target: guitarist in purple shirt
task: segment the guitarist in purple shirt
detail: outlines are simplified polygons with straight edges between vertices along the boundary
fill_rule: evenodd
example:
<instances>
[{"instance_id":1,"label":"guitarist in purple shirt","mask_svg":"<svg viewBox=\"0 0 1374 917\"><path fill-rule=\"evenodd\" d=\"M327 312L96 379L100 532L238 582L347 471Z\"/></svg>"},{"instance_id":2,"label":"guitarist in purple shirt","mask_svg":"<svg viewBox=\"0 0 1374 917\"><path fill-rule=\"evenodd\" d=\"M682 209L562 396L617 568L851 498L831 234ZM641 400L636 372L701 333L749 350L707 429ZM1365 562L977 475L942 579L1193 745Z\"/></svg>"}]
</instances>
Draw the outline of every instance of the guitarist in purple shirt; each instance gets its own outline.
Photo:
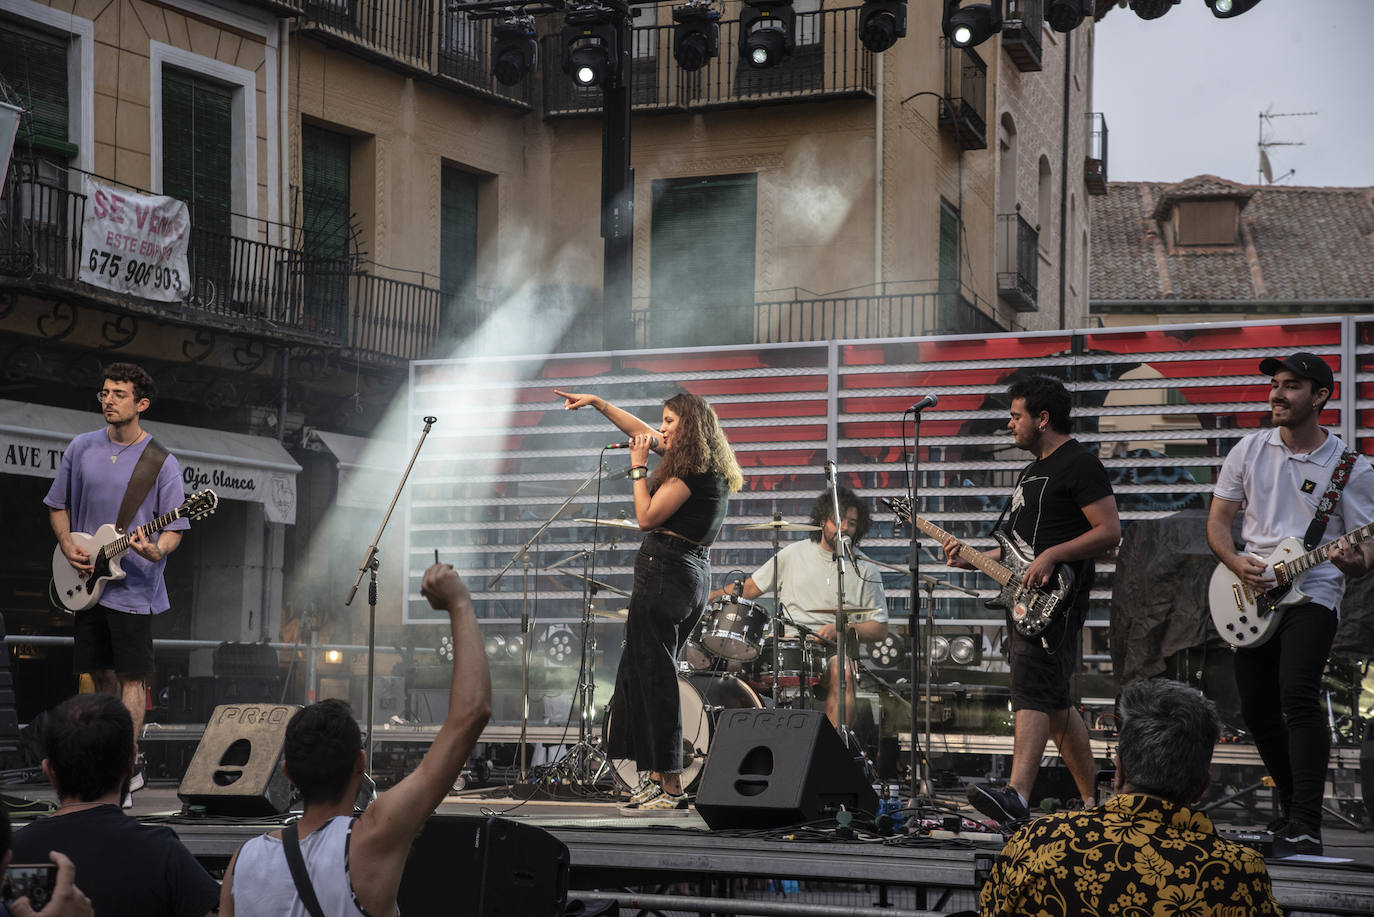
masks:
<instances>
[{"instance_id":1,"label":"guitarist in purple shirt","mask_svg":"<svg viewBox=\"0 0 1374 917\"><path fill-rule=\"evenodd\" d=\"M101 525L115 522L135 467L151 439L139 422L156 392L152 377L142 368L130 363L113 363L104 370L103 384L97 396L107 427L75 437L64 453L59 472L44 500L58 544L71 566L83 575L93 572L93 557L73 541L72 532L94 533ZM90 672L97 691L120 698L131 714L136 748L144 717L147 679L155 670L151 628L152 617L170 608L162 575L167 556L176 549L189 522L177 518L151 540L134 531L122 563L125 577L107 582L97 605L74 614L74 673ZM175 508L184 501L181 472L176 458L168 454L159 468L155 482L132 517L130 531ZM142 788L144 777L141 765L131 779L130 791ZM132 803L126 794L125 808Z\"/></svg>"},{"instance_id":2,"label":"guitarist in purple shirt","mask_svg":"<svg viewBox=\"0 0 1374 917\"><path fill-rule=\"evenodd\" d=\"M1321 679L1338 623L1338 610L1347 576L1364 576L1374 565L1374 541L1364 540L1353 546L1345 534L1374 520L1374 473L1364 457L1354 457L1347 480L1319 534L1330 562L1316 565L1295 584L1307 598L1284 609L1268 640L1236 649L1235 672L1243 717L1265 765L1275 781L1281 817L1272 825L1275 855L1322 854L1321 805L1331 740L1320 699ZM1319 424L1319 415L1335 390L1332 369L1318 355L1299 351L1284 359L1266 358L1259 365L1260 372L1272 377L1269 400L1271 427L1243 437L1227 455L1216 482L1207 524L1207 542L1222 564L1250 589L1260 593L1276 585L1273 569L1265 561L1285 538L1305 539L1347 446ZM1247 553L1238 552L1232 540L1232 522L1243 506L1241 536Z\"/></svg>"},{"instance_id":3,"label":"guitarist in purple shirt","mask_svg":"<svg viewBox=\"0 0 1374 917\"><path fill-rule=\"evenodd\" d=\"M1036 636L1027 636L1010 624L1008 649L1014 728L1013 759L1008 787L1002 788L970 784L968 797L977 809L1002 824L1029 818L1028 801L1048 739L1053 737L1086 807L1096 805L1094 781L1096 769L1086 725L1073 705L1069 681L1075 672L1094 574L1093 559L1117 547L1122 529L1108 475L1097 456L1070 436L1071 397L1060 381L1044 375L1016 380L1007 390L1011 400L1009 423L1016 446L1035 456L1020 476L1011 497L1006 529L1013 545L1034 557L1023 573L1026 587L1048 587L1061 564L1071 567L1075 589L1063 613ZM943 544L949 566L970 567L960 556L961 543L951 538Z\"/></svg>"}]
</instances>

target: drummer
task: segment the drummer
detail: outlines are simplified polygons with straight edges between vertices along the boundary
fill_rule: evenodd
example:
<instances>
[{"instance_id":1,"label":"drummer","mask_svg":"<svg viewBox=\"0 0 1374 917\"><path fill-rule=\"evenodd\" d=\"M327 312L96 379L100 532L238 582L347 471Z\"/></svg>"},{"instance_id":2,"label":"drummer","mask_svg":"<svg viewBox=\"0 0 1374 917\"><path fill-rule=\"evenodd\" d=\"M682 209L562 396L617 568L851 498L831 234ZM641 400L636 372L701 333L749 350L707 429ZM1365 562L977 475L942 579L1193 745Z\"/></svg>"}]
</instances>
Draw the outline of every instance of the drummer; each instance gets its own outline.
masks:
<instances>
[{"instance_id":1,"label":"drummer","mask_svg":"<svg viewBox=\"0 0 1374 917\"><path fill-rule=\"evenodd\" d=\"M815 636L832 644L821 689L824 693L826 714L833 725L838 725L837 669L833 646L836 636L835 606L837 598L835 547L838 530L834 518L834 500L829 489L819 494L810 514L810 523L817 528L808 540L791 543L768 561L741 584L737 582L711 593L710 600L737 593L750 600L774 590L774 570L781 585L779 599L786 612L784 619L809 629ZM847 643L851 656L846 682L846 725L853 724L857 671L852 657L857 653L858 644L882 640L888 630L885 595L879 569L860 556L857 565L847 563L844 575L845 605L877 610L849 623ZM839 485L837 498L848 538L855 549L871 526L870 513L851 489ZM795 636L798 630L788 625L786 633Z\"/></svg>"}]
</instances>

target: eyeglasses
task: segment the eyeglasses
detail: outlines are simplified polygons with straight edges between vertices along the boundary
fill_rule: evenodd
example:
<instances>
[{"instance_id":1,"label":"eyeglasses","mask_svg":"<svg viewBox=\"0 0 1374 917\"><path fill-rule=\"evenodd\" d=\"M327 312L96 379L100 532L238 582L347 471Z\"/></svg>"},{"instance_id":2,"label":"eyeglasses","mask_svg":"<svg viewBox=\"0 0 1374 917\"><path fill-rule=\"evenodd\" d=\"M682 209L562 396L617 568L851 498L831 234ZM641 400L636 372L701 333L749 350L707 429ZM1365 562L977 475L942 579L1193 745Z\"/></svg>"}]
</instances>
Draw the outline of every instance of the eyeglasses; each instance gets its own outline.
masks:
<instances>
[{"instance_id":1,"label":"eyeglasses","mask_svg":"<svg viewBox=\"0 0 1374 917\"><path fill-rule=\"evenodd\" d=\"M96 393L96 399L98 403L103 404L108 400L118 402L126 400L132 397L131 393L117 390L112 391L102 390Z\"/></svg>"}]
</instances>

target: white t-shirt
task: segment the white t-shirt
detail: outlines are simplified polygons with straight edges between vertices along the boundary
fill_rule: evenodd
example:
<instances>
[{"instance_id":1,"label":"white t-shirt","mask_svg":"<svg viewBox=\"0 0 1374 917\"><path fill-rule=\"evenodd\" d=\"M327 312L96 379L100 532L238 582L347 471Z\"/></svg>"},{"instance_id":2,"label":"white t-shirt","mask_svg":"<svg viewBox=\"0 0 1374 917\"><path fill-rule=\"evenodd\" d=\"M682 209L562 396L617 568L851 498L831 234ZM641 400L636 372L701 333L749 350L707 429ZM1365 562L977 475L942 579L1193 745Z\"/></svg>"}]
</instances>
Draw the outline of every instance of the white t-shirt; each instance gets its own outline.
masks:
<instances>
[{"instance_id":1,"label":"white t-shirt","mask_svg":"<svg viewBox=\"0 0 1374 917\"><path fill-rule=\"evenodd\" d=\"M1323 444L1309 454L1291 453L1277 427L1250 434L1239 441L1227 455L1216 481L1214 495L1225 500L1245 503L1241 534L1247 551L1266 559L1286 536L1302 540L1346 445L1330 431ZM1350 476L1319 543L1324 544L1374 520L1374 472L1365 456L1357 457ZM1312 568L1302 579L1300 587L1314 603L1338 610L1345 587L1346 575L1327 561Z\"/></svg>"},{"instance_id":2,"label":"white t-shirt","mask_svg":"<svg viewBox=\"0 0 1374 917\"><path fill-rule=\"evenodd\" d=\"M818 542L807 539L790 544L779 551L776 559L781 588L780 598L791 619L798 623L814 629L826 623L834 624L834 614L816 615L806 613L808 609L834 608L837 599L836 566L833 555ZM845 563L844 584L846 605L879 608L878 614L863 620L887 621L886 602L879 569L861 558L856 571L854 564ZM771 559L750 576L764 596L770 596L774 587L774 563Z\"/></svg>"}]
</instances>

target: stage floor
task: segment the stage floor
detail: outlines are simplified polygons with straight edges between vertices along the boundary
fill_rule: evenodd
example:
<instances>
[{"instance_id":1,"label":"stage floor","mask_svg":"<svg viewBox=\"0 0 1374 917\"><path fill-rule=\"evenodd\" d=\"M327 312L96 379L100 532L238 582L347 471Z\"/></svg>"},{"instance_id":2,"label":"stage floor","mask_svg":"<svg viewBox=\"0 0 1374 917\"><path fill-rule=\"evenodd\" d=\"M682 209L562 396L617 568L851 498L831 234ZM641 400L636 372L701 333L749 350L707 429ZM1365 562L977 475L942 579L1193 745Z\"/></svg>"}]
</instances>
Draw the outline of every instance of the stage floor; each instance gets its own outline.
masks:
<instances>
[{"instance_id":1,"label":"stage floor","mask_svg":"<svg viewBox=\"0 0 1374 917\"><path fill-rule=\"evenodd\" d=\"M783 829L776 831L713 831L693 812L649 819L621 816L614 802L604 798L519 800L502 787L468 790L444 800L440 814L501 816L541 827L565 842L571 854L570 900L580 891L658 890L662 885L680 883L729 897L760 887L758 880L800 880L804 891L811 886L849 887L870 893L855 902L874 903L873 888L881 891L877 899L901 907L933 908L946 912L973 906L978 886L1002 844L997 835L966 832L958 837L903 836L881 840L835 841L832 832ZM1279 902L1292 913L1374 915L1374 836L1336 825L1329 819L1323 831L1327 857L1348 859L1347 863L1317 863L1270 860L1268 866ZM170 826L206 866L217 873L243 841L281 822L264 820L181 818L175 783L156 780L134 797L133 817ZM52 800L49 787L33 783L0 785L0 792L33 800ZM980 817L952 791L937 802L970 818ZM1227 823L1223 812L1216 819L1221 829L1254 829L1255 825ZM11 815L17 826L24 815Z\"/></svg>"}]
</instances>

